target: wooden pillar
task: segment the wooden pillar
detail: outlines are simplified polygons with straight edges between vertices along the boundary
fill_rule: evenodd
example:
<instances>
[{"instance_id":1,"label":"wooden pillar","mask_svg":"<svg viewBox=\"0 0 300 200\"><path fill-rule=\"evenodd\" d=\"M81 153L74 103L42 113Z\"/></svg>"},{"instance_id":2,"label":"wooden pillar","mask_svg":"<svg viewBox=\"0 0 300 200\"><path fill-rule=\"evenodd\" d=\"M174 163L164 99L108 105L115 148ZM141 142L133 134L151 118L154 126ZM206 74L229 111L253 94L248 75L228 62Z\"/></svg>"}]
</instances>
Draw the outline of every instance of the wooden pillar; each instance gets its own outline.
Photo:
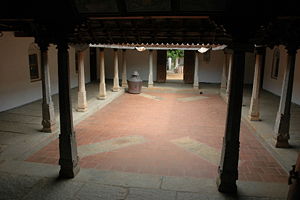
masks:
<instances>
[{"instance_id":1,"label":"wooden pillar","mask_svg":"<svg viewBox=\"0 0 300 200\"><path fill-rule=\"evenodd\" d=\"M122 52L122 87L125 88L128 86L127 83L127 69L125 68L127 68L126 64L127 66L126 59L126 49L123 49Z\"/></svg>"},{"instance_id":2,"label":"wooden pillar","mask_svg":"<svg viewBox=\"0 0 300 200\"><path fill-rule=\"evenodd\" d=\"M199 62L199 57L200 53L197 51L195 51L195 62L194 71L194 75L193 88L195 89L199 89L199 80L198 76Z\"/></svg>"},{"instance_id":3,"label":"wooden pillar","mask_svg":"<svg viewBox=\"0 0 300 200\"><path fill-rule=\"evenodd\" d=\"M98 99L102 100L106 99L106 92L105 75L105 66L104 53L104 49L102 48L100 48L99 54L100 60L100 79L99 90Z\"/></svg>"},{"instance_id":4,"label":"wooden pillar","mask_svg":"<svg viewBox=\"0 0 300 200\"><path fill-rule=\"evenodd\" d=\"M263 64L263 58L264 48L262 47L258 47L256 48L255 63L255 67L253 85L252 94L251 99L249 112L248 116L251 121L258 121L260 120L259 105L259 100L260 86L261 72Z\"/></svg>"},{"instance_id":5,"label":"wooden pillar","mask_svg":"<svg viewBox=\"0 0 300 200\"><path fill-rule=\"evenodd\" d=\"M227 114L225 131L225 135L223 139L223 144L220 163L218 170L219 175L217 179L218 191L226 193L235 193L237 190L236 181L238 178L239 144L240 145L239 139L240 131L241 113L243 94L243 85L245 62L245 51L246 49L244 43L238 43L233 46L234 53L232 60L232 64L230 78L230 90L227 108Z\"/></svg>"},{"instance_id":6,"label":"wooden pillar","mask_svg":"<svg viewBox=\"0 0 300 200\"><path fill-rule=\"evenodd\" d=\"M297 48L292 46L288 46L287 48L288 58L287 66L285 70L284 79L282 85L281 97L274 128L275 134L275 146L279 148L286 148L290 147L288 141L290 137L289 135L290 121L290 112L292 95L293 85L294 74L295 62L297 50Z\"/></svg>"},{"instance_id":7,"label":"wooden pillar","mask_svg":"<svg viewBox=\"0 0 300 200\"><path fill-rule=\"evenodd\" d=\"M287 200L299 200L300 198L300 154L299 152L298 157L296 164L290 172L289 183L289 188Z\"/></svg>"},{"instance_id":8,"label":"wooden pillar","mask_svg":"<svg viewBox=\"0 0 300 200\"><path fill-rule=\"evenodd\" d=\"M52 132L56 130L56 124L54 108L51 94L51 90L50 75L48 63L48 44L43 43L39 43L40 50L41 54L41 66L42 86L42 123L41 123L43 127L42 130L44 132Z\"/></svg>"},{"instance_id":9,"label":"wooden pillar","mask_svg":"<svg viewBox=\"0 0 300 200\"><path fill-rule=\"evenodd\" d=\"M119 91L120 90L119 81L118 66L118 50L116 49L114 49L114 73L113 86L112 91L115 92Z\"/></svg>"},{"instance_id":10,"label":"wooden pillar","mask_svg":"<svg viewBox=\"0 0 300 200\"><path fill-rule=\"evenodd\" d=\"M148 83L148 87L153 87L153 50L149 50L149 70Z\"/></svg>"},{"instance_id":11,"label":"wooden pillar","mask_svg":"<svg viewBox=\"0 0 300 200\"><path fill-rule=\"evenodd\" d=\"M59 173L61 177L72 178L76 176L80 169L79 164L79 160L77 152L77 147L74 128L73 127L73 123L72 108L70 96L70 83L69 76L68 45L64 38L60 41L59 41L57 46L58 52L57 51L58 57L58 68L59 90L59 99L60 121L59 149L60 153L59 163L61 167Z\"/></svg>"},{"instance_id":12,"label":"wooden pillar","mask_svg":"<svg viewBox=\"0 0 300 200\"><path fill-rule=\"evenodd\" d=\"M87 103L86 96L85 81L84 64L84 51L79 51L78 54L78 65L79 63L78 70L78 89L79 87L78 94L78 98L77 111L82 112L88 111L87 110Z\"/></svg>"}]
</instances>

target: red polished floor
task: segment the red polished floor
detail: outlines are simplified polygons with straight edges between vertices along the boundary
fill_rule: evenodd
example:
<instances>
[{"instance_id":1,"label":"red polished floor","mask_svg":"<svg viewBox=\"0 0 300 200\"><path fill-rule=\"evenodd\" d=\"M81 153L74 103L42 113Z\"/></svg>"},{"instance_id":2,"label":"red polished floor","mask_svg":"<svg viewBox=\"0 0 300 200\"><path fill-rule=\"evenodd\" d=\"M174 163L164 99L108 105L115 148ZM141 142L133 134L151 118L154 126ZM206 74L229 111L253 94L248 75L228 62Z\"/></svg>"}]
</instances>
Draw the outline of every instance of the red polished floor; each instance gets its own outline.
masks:
<instances>
[{"instance_id":1,"label":"red polished floor","mask_svg":"<svg viewBox=\"0 0 300 200\"><path fill-rule=\"evenodd\" d=\"M152 174L160 175L179 176L184 176L202 178L215 178L217 175L217 165L210 162L200 156L181 147L176 145L172 141L178 139L188 137L200 143L208 146L214 148L217 152L221 152L222 140L224 134L224 130L226 114L226 105L218 95L202 95L210 98L201 99L185 102L179 101L179 98L192 97L201 95L190 93L163 93L154 91L145 93L161 98L161 100L150 99L139 95L124 94L102 109L80 123L76 127L76 136L78 146L89 144L97 143L126 136L141 136L146 139L144 143L132 145L103 153L99 153L81 158L80 165L83 168L90 168ZM241 123L239 179L249 181L279 182L283 182L287 181L287 174L279 165L271 155L258 141L251 131L243 124ZM54 164L58 164L58 139L51 143L36 153L30 156L26 161Z\"/></svg>"}]
</instances>

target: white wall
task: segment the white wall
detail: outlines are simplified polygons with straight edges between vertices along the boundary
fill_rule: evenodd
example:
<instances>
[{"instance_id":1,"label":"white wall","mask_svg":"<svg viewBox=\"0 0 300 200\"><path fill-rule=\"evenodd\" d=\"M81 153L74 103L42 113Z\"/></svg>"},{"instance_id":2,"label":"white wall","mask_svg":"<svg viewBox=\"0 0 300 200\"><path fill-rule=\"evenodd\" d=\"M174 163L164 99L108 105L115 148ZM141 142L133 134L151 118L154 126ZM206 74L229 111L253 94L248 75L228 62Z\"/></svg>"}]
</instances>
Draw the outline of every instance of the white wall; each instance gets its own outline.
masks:
<instances>
[{"instance_id":1,"label":"white wall","mask_svg":"<svg viewBox=\"0 0 300 200\"><path fill-rule=\"evenodd\" d=\"M28 55L28 49L31 43L34 42L34 38L16 38L12 32L4 32L4 36L0 38L0 111L7 110L42 98L41 80L34 82L30 82L30 77ZM49 65L52 94L58 93L57 51L56 46L50 45L48 53L48 59ZM75 51L72 47L69 49L70 77L71 87L77 87L78 76L75 69ZM86 51L85 64L86 82L90 82L89 67L89 50Z\"/></svg>"},{"instance_id":2,"label":"white wall","mask_svg":"<svg viewBox=\"0 0 300 200\"><path fill-rule=\"evenodd\" d=\"M210 60L209 62L205 62L201 54L200 59L199 70L198 74L199 78L199 82L214 83L220 83L222 74L224 59L225 59L224 52L222 51L212 51L211 53ZM245 70L244 83L247 84L252 84L253 82L254 70L254 66L255 62L254 53L246 53L245 58Z\"/></svg>"},{"instance_id":3,"label":"white wall","mask_svg":"<svg viewBox=\"0 0 300 200\"><path fill-rule=\"evenodd\" d=\"M127 72L127 78L130 78L133 71L136 70L140 73L140 78L144 81L148 80L149 66L149 52L147 51L139 52L136 50L126 50ZM105 73L106 79L113 79L114 75L113 56L113 49L106 49L104 50L105 58ZM118 60L119 65L118 69L119 75L119 79L123 78L122 77L122 50L118 50ZM157 60L157 55L156 51L153 51L153 79L155 82L156 78Z\"/></svg>"},{"instance_id":4,"label":"white wall","mask_svg":"<svg viewBox=\"0 0 300 200\"><path fill-rule=\"evenodd\" d=\"M264 89L271 92L272 93L277 95L280 96L281 92L282 84L284 76L284 72L287 64L287 51L286 51L284 46L281 45L279 46L280 54L279 69L278 78L276 79L271 78L272 66L273 53L274 49L267 48L266 52L265 65L264 77L263 88ZM293 92L292 102L297 103L295 104L300 104L300 71L299 67L300 63L300 56L298 51L296 58L295 69L294 79Z\"/></svg>"},{"instance_id":5,"label":"white wall","mask_svg":"<svg viewBox=\"0 0 300 200\"><path fill-rule=\"evenodd\" d=\"M210 56L210 60L209 62L205 62L203 59L203 54L200 55L199 68L198 72L199 82L212 83L219 83L221 79L222 72L224 60L224 55L223 51L212 51Z\"/></svg>"}]
</instances>

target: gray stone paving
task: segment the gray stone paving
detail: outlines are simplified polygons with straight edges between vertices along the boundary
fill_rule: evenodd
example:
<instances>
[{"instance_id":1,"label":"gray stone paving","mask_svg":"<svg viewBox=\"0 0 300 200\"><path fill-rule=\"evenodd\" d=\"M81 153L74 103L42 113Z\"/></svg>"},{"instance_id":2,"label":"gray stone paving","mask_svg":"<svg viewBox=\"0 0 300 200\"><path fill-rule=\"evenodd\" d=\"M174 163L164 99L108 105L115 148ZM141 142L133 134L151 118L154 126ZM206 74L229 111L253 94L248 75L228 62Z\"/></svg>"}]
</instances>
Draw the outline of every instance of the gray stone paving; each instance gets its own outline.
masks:
<instances>
[{"instance_id":1,"label":"gray stone paving","mask_svg":"<svg viewBox=\"0 0 300 200\"><path fill-rule=\"evenodd\" d=\"M108 152L122 148L137 144L141 144L146 142L145 138L141 136L123 136L125 137L121 137L103 141L103 142L96 143L84 145L82 145L78 147L79 157L83 157L99 153Z\"/></svg>"},{"instance_id":2,"label":"gray stone paving","mask_svg":"<svg viewBox=\"0 0 300 200\"><path fill-rule=\"evenodd\" d=\"M188 137L184 137L178 139L172 140L173 143L181 147L187 151L191 152L199 156L209 162L215 165L218 165L220 161L220 152L219 152L214 148L207 145L208 144L201 143L195 140Z\"/></svg>"},{"instance_id":3,"label":"gray stone paving","mask_svg":"<svg viewBox=\"0 0 300 200\"><path fill-rule=\"evenodd\" d=\"M58 132L52 134L40 132L41 102L38 101L31 104L0 113L0 200L13 199L55 199L109 199L122 199L126 200L143 199L148 200L157 199L188 200L211 199L234 199L257 200L285 199L287 195L288 185L283 183L244 182L238 181L238 192L237 196L229 196L219 193L214 179L201 179L185 177L178 177L153 175L91 169L81 169L80 173L73 179L69 180L65 180L57 179L59 169L59 165L52 165L37 163L25 162L24 159L47 144L58 136ZM87 86L88 94L89 112L85 113L74 112L74 118L75 124L77 123L117 97L123 93L113 93L108 90L109 98L103 102L96 99L98 84ZM255 130L260 130L262 134L257 136L268 147L272 133L271 126L275 117L273 113L263 112L272 106L263 101L262 112L263 123L256 122L251 125ZM270 151L287 166L297 158L294 155L295 149L283 150L273 149L269 146ZM200 85L201 91L205 94L214 94L218 92L218 87L209 84L206 89L204 84ZM297 139L300 136L296 134L299 130L299 126L294 121L291 126L292 136L294 146L297 147ZM299 119L299 106L292 105L292 120ZM76 108L76 89L72 90L73 110ZM243 111L244 117L247 112L247 95L245 95ZM267 100L273 99L272 95L267 94ZM177 93L181 90L173 90L171 87L166 90L172 90ZM56 95L53 102L57 105L57 97ZM191 94L196 91L190 90ZM56 105L55 109L57 114L57 106ZM24 118L23 122L18 121Z\"/></svg>"},{"instance_id":4,"label":"gray stone paving","mask_svg":"<svg viewBox=\"0 0 300 200\"><path fill-rule=\"evenodd\" d=\"M210 97L202 96L196 96L192 97L188 97L182 98L177 98L178 101L183 102L189 102L194 101L201 100L209 98Z\"/></svg>"}]
</instances>

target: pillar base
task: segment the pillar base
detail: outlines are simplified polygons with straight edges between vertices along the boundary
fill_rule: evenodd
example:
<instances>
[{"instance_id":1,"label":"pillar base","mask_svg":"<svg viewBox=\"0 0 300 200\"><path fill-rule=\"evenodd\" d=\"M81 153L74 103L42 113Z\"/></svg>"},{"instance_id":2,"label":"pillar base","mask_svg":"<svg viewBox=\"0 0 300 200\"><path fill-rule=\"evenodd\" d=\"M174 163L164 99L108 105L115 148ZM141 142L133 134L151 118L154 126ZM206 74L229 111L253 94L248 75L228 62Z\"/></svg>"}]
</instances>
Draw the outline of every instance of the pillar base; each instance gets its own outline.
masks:
<instances>
[{"instance_id":1,"label":"pillar base","mask_svg":"<svg viewBox=\"0 0 300 200\"><path fill-rule=\"evenodd\" d=\"M154 87L153 84L148 84L148 88L153 88Z\"/></svg>"},{"instance_id":2,"label":"pillar base","mask_svg":"<svg viewBox=\"0 0 300 200\"><path fill-rule=\"evenodd\" d=\"M237 193L237 186L235 181L226 180L221 178L221 176L220 174L218 178L217 176L216 184L217 182L218 191L222 193L230 193L232 194Z\"/></svg>"},{"instance_id":3,"label":"pillar base","mask_svg":"<svg viewBox=\"0 0 300 200\"><path fill-rule=\"evenodd\" d=\"M288 139L279 139L278 137L276 138L275 139L275 147L278 148L291 148L291 146L288 141Z\"/></svg>"},{"instance_id":4,"label":"pillar base","mask_svg":"<svg viewBox=\"0 0 300 200\"><path fill-rule=\"evenodd\" d=\"M52 133L56 131L57 129L57 128L56 124L54 124L52 125L47 127L43 127L41 131L47 133Z\"/></svg>"},{"instance_id":5,"label":"pillar base","mask_svg":"<svg viewBox=\"0 0 300 200\"><path fill-rule=\"evenodd\" d=\"M61 166L60 172L59 173L59 177L62 178L73 178L78 174L80 170L80 166L77 164L74 166Z\"/></svg>"},{"instance_id":6,"label":"pillar base","mask_svg":"<svg viewBox=\"0 0 300 200\"><path fill-rule=\"evenodd\" d=\"M223 99L225 103L228 103L228 95L227 97L226 93L222 93L221 91L220 95L222 99Z\"/></svg>"},{"instance_id":7,"label":"pillar base","mask_svg":"<svg viewBox=\"0 0 300 200\"><path fill-rule=\"evenodd\" d=\"M113 92L118 92L120 89L120 87L115 87L113 88L112 89Z\"/></svg>"},{"instance_id":8,"label":"pillar base","mask_svg":"<svg viewBox=\"0 0 300 200\"><path fill-rule=\"evenodd\" d=\"M261 121L259 115L250 115L252 114L248 115L249 120L252 121Z\"/></svg>"},{"instance_id":9,"label":"pillar base","mask_svg":"<svg viewBox=\"0 0 300 200\"><path fill-rule=\"evenodd\" d=\"M87 107L83 107L81 108L77 107L76 110L78 112L86 112L88 110Z\"/></svg>"},{"instance_id":10,"label":"pillar base","mask_svg":"<svg viewBox=\"0 0 300 200\"><path fill-rule=\"evenodd\" d=\"M79 91L78 94L78 102L76 110L79 112L83 112L87 111L87 106L86 95L86 91Z\"/></svg>"},{"instance_id":11,"label":"pillar base","mask_svg":"<svg viewBox=\"0 0 300 200\"><path fill-rule=\"evenodd\" d=\"M98 96L97 99L100 100L105 100L106 98L106 96Z\"/></svg>"},{"instance_id":12,"label":"pillar base","mask_svg":"<svg viewBox=\"0 0 300 200\"><path fill-rule=\"evenodd\" d=\"M128 86L128 84L126 83L122 83L122 88L127 88Z\"/></svg>"}]
</instances>

